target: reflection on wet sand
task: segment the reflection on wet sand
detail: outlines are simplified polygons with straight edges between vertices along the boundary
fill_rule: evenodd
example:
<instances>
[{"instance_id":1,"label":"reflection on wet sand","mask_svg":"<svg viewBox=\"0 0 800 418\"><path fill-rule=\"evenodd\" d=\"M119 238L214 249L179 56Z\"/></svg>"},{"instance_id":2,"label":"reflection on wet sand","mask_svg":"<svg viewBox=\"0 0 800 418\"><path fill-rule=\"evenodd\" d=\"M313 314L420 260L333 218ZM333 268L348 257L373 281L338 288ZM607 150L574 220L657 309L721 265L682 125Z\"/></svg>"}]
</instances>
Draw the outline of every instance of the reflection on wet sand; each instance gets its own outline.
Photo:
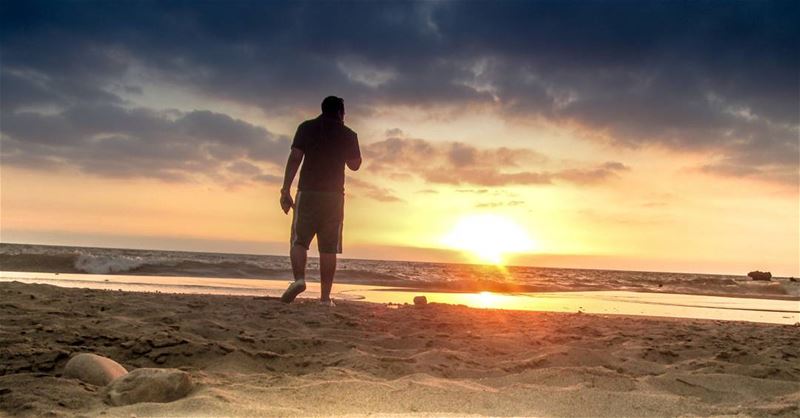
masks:
<instances>
[{"instance_id":1,"label":"reflection on wet sand","mask_svg":"<svg viewBox=\"0 0 800 418\"><path fill-rule=\"evenodd\" d=\"M792 324L800 322L800 300L781 300L619 291L565 292L504 294L491 292L463 293L443 292L364 285L336 284L333 297L342 300L360 300L368 302L402 304L411 302L414 296L425 295L428 302L461 305L478 308L534 311L575 312L598 314L636 315ZM281 296L287 281L273 280L106 275L0 272L0 280L50 284L65 287L80 287L113 290L178 293L265 296ZM308 283L308 289L301 297L310 298L319 297L319 283Z\"/></svg>"}]
</instances>

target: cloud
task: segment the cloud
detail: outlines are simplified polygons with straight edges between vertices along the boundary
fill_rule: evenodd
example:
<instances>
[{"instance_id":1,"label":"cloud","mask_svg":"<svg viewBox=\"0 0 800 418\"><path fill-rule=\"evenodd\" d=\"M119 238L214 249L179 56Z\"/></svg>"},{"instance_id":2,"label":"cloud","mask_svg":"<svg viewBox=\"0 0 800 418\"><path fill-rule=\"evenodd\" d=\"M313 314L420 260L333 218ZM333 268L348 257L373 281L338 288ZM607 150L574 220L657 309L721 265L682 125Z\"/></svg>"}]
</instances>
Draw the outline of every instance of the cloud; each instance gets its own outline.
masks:
<instances>
[{"instance_id":1,"label":"cloud","mask_svg":"<svg viewBox=\"0 0 800 418\"><path fill-rule=\"evenodd\" d=\"M282 184L284 177L270 174L258 174L251 179L257 182L271 185L276 184Z\"/></svg>"},{"instance_id":2,"label":"cloud","mask_svg":"<svg viewBox=\"0 0 800 418\"><path fill-rule=\"evenodd\" d=\"M246 161L239 160L227 165L226 170L232 173L254 176L260 176L262 171L261 168L257 166Z\"/></svg>"},{"instance_id":3,"label":"cloud","mask_svg":"<svg viewBox=\"0 0 800 418\"><path fill-rule=\"evenodd\" d=\"M368 198L381 202L402 202L403 200L396 196L391 189L379 187L369 182L356 178L348 177L346 181L346 187L349 189L355 190L355 196L363 195Z\"/></svg>"},{"instance_id":4,"label":"cloud","mask_svg":"<svg viewBox=\"0 0 800 418\"><path fill-rule=\"evenodd\" d=\"M525 205L525 201L515 200L514 201L498 202L489 202L479 203L474 206L477 208L487 208L508 207L513 207Z\"/></svg>"},{"instance_id":5,"label":"cloud","mask_svg":"<svg viewBox=\"0 0 800 418\"><path fill-rule=\"evenodd\" d=\"M3 53L0 83L4 135L7 115L27 110L113 104L124 105L119 86L153 82L166 83L207 97L258 106L268 113L315 109L321 96L332 93L345 97L349 110L365 114L385 106L452 107L496 112L508 118L535 118L574 123L623 147L655 145L683 152L700 152L716 156L705 166L705 172L798 184L800 60L795 50L800 39L800 2L779 0L768 2L735 2L719 8L714 2L584 2L558 1L489 3L481 2L394 2L360 3L354 7L331 3L310 2L166 3L98 2L3 2L0 35ZM481 157L454 144L450 152L451 164L467 166ZM546 183L548 178L531 175L513 181Z\"/></svg>"},{"instance_id":6,"label":"cloud","mask_svg":"<svg viewBox=\"0 0 800 418\"><path fill-rule=\"evenodd\" d=\"M544 155L528 149L500 147L496 148L479 148L458 142L433 142L416 138L389 137L385 140L361 146L368 169L372 172L388 176L403 174L414 176L432 184L465 185L492 187L515 185L548 185L558 181L581 185L598 184L611 179L630 168L618 162L607 162L597 167L583 168L567 168L553 171L541 170L526 170L527 167L544 165L548 160ZM488 189L460 189L458 192L485 193Z\"/></svg>"},{"instance_id":7,"label":"cloud","mask_svg":"<svg viewBox=\"0 0 800 418\"><path fill-rule=\"evenodd\" d=\"M587 169L568 169L562 170L554 175L557 178L577 184L587 185L599 183L618 176L619 172L629 171L630 167L618 162L606 162L598 167Z\"/></svg>"},{"instance_id":8,"label":"cloud","mask_svg":"<svg viewBox=\"0 0 800 418\"><path fill-rule=\"evenodd\" d=\"M112 177L153 178L172 181L189 181L202 175L220 181L232 176L265 179L264 168L281 166L289 148L289 138L271 133L265 129L225 115L206 111L179 112L175 111L159 112L144 108L128 108L112 105L76 105L57 113L48 114L28 111L3 114L2 149L0 154L3 164L41 169L41 165L76 168L84 172Z\"/></svg>"}]
</instances>

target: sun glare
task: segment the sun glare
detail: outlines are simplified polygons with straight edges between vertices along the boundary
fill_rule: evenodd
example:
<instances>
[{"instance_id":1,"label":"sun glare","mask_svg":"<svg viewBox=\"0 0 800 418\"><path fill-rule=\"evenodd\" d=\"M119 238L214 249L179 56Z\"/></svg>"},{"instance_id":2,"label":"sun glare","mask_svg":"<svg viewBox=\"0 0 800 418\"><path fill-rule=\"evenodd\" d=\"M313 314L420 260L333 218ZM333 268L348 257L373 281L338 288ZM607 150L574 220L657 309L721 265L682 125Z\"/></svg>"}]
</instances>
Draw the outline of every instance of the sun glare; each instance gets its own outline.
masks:
<instances>
[{"instance_id":1,"label":"sun glare","mask_svg":"<svg viewBox=\"0 0 800 418\"><path fill-rule=\"evenodd\" d=\"M489 214L463 216L448 235L443 238L442 242L449 247L469 252L478 261L494 264L502 264L507 253L518 253L535 250L534 243L522 227L506 217Z\"/></svg>"},{"instance_id":2,"label":"sun glare","mask_svg":"<svg viewBox=\"0 0 800 418\"><path fill-rule=\"evenodd\" d=\"M477 300L479 305L483 307L496 307L497 303L497 297L491 292L483 291L477 294Z\"/></svg>"}]
</instances>

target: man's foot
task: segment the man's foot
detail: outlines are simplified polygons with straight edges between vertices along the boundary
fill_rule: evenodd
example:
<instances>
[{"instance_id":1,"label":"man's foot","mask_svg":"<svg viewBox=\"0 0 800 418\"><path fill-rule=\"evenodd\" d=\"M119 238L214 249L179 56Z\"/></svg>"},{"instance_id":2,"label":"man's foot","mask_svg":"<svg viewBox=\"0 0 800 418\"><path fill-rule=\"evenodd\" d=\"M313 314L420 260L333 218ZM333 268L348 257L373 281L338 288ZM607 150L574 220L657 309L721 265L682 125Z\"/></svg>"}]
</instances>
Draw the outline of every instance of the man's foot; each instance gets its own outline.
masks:
<instances>
[{"instance_id":1,"label":"man's foot","mask_svg":"<svg viewBox=\"0 0 800 418\"><path fill-rule=\"evenodd\" d=\"M304 279L299 279L290 284L289 286L283 294L280 300L285 303L291 303L298 295L306 290L306 284Z\"/></svg>"},{"instance_id":2,"label":"man's foot","mask_svg":"<svg viewBox=\"0 0 800 418\"><path fill-rule=\"evenodd\" d=\"M331 308L336 306L332 299L327 299L329 300L320 300L320 305L328 307L332 307Z\"/></svg>"}]
</instances>

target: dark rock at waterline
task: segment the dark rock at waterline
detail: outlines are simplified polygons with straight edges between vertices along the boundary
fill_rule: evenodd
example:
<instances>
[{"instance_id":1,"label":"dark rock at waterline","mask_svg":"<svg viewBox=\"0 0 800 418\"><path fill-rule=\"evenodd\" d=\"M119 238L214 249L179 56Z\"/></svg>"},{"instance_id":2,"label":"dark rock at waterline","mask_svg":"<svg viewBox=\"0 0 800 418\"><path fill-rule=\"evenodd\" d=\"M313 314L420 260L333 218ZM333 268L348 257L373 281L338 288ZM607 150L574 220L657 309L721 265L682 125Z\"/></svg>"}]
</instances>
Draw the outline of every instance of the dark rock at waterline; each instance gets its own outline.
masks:
<instances>
[{"instance_id":1,"label":"dark rock at waterline","mask_svg":"<svg viewBox=\"0 0 800 418\"><path fill-rule=\"evenodd\" d=\"M417 306L427 305L427 298L424 296L415 296L413 300L414 304Z\"/></svg>"},{"instance_id":2,"label":"dark rock at waterline","mask_svg":"<svg viewBox=\"0 0 800 418\"><path fill-rule=\"evenodd\" d=\"M766 281L770 281L772 277L772 276L771 272L752 271L748 273L748 276L752 278L753 280Z\"/></svg>"}]
</instances>

